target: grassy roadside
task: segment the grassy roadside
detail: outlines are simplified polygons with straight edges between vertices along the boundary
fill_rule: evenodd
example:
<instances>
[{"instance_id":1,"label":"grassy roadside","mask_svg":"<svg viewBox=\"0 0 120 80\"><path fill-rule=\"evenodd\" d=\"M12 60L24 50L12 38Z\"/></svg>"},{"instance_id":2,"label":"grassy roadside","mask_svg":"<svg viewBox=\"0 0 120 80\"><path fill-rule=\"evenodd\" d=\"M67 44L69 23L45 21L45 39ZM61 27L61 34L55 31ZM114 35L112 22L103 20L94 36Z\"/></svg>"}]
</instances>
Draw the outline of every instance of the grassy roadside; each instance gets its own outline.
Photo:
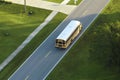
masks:
<instances>
[{"instance_id":1,"label":"grassy roadside","mask_svg":"<svg viewBox=\"0 0 120 80\"><path fill-rule=\"evenodd\" d=\"M46 0L48 1L58 3L60 3L64 0Z\"/></svg>"},{"instance_id":2,"label":"grassy roadside","mask_svg":"<svg viewBox=\"0 0 120 80\"><path fill-rule=\"evenodd\" d=\"M120 5L119 7L120 1L118 0L111 0L111 2L109 4L99 16L94 22L88 29L84 34L77 42L63 59L57 66L53 71L48 77L46 80L119 80L120 78L120 73L117 67L116 66L112 66L112 67L107 64L106 66L106 64L109 57L112 49L111 48L111 43L108 42L110 41L109 37L112 33L109 34L110 25L117 28L116 32L119 30L120 33L120 20L119 16L120 10ZM118 35L120 34L118 33L117 33ZM120 38L119 39L120 41Z\"/></svg>"},{"instance_id":3,"label":"grassy roadside","mask_svg":"<svg viewBox=\"0 0 120 80\"><path fill-rule=\"evenodd\" d=\"M56 25L59 25L62 20L67 16L61 13L58 13L52 21L44 28L38 33L35 37L22 51L10 62L8 66L6 66L4 70L0 72L0 80L7 80L12 73L24 62L22 61L26 61L25 60L37 47L38 45L39 47L40 43L42 43L43 40L58 26Z\"/></svg>"},{"instance_id":4,"label":"grassy roadside","mask_svg":"<svg viewBox=\"0 0 120 80\"><path fill-rule=\"evenodd\" d=\"M69 0L71 1L67 4L70 5L75 5L79 5L82 0L78 0L76 3L76 4L74 2L74 0Z\"/></svg>"},{"instance_id":5,"label":"grassy roadside","mask_svg":"<svg viewBox=\"0 0 120 80\"><path fill-rule=\"evenodd\" d=\"M0 63L9 55L21 44L34 29L39 26L50 13L51 11L35 8L29 7L27 7L28 12L28 11L32 11L34 13L30 15L28 15L28 13L23 13L23 6L14 4L6 3L1 3L0 1Z\"/></svg>"},{"instance_id":6,"label":"grassy roadside","mask_svg":"<svg viewBox=\"0 0 120 80\"><path fill-rule=\"evenodd\" d=\"M77 5L83 0L79 0L75 3L77 4L74 4L74 0L69 0L71 1L67 4L70 5ZM46 0L48 1L58 3L60 3L64 0Z\"/></svg>"}]
</instances>

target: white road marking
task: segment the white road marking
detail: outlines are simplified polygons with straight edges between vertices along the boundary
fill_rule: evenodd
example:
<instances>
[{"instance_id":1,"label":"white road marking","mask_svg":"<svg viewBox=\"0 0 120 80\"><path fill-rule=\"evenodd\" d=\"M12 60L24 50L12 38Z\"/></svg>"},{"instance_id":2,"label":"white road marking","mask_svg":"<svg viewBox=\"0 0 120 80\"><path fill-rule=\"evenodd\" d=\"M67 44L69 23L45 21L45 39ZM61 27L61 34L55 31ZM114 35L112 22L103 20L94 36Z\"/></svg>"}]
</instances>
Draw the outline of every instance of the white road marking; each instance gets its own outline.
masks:
<instances>
[{"instance_id":1,"label":"white road marking","mask_svg":"<svg viewBox=\"0 0 120 80\"><path fill-rule=\"evenodd\" d=\"M52 51L49 51L45 56L46 59Z\"/></svg>"},{"instance_id":2,"label":"white road marking","mask_svg":"<svg viewBox=\"0 0 120 80\"><path fill-rule=\"evenodd\" d=\"M30 75L26 76L27 77L23 80L29 80L27 79L31 76Z\"/></svg>"}]
</instances>

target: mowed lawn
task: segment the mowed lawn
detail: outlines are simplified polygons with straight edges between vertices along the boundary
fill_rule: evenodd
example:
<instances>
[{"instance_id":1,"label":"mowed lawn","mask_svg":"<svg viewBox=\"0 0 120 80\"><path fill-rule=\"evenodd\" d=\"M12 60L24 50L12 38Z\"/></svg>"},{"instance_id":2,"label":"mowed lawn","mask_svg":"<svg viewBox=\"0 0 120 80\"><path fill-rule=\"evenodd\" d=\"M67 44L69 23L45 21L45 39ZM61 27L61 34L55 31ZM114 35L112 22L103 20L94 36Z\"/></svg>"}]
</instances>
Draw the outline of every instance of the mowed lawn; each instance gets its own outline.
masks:
<instances>
[{"instance_id":1,"label":"mowed lawn","mask_svg":"<svg viewBox=\"0 0 120 80\"><path fill-rule=\"evenodd\" d=\"M110 45L109 40L107 37L106 31L107 31L110 25L116 25L113 27L119 27L120 30L120 5L120 1L118 0L111 0L111 2L109 4L98 17L94 22L83 35L77 42L63 59L56 67L49 76L48 76L46 80L120 80L120 73L117 67L113 66L114 67L110 67L108 63L106 66L106 62L103 61L106 61L110 53L111 49ZM92 50L95 50L93 48L97 49L95 54ZM103 54L104 53L106 54Z\"/></svg>"},{"instance_id":2,"label":"mowed lawn","mask_svg":"<svg viewBox=\"0 0 120 80\"><path fill-rule=\"evenodd\" d=\"M34 29L40 25L49 14L51 11L44 10L30 7L27 7L27 12L25 13L23 13L24 7L19 5L7 3L1 3L0 1L0 63L15 50L27 37ZM28 15L28 11L32 11L33 14Z\"/></svg>"},{"instance_id":3,"label":"mowed lawn","mask_svg":"<svg viewBox=\"0 0 120 80\"><path fill-rule=\"evenodd\" d=\"M67 4L69 5L79 5L82 0L76 0L76 2L75 4L75 0L70 0L71 1Z\"/></svg>"},{"instance_id":4,"label":"mowed lawn","mask_svg":"<svg viewBox=\"0 0 120 80\"><path fill-rule=\"evenodd\" d=\"M76 4L74 2L74 0L70 0L68 4L69 5L78 5L82 0L77 0ZM60 3L65 0L46 0L48 1L58 3Z\"/></svg>"},{"instance_id":5,"label":"mowed lawn","mask_svg":"<svg viewBox=\"0 0 120 80\"><path fill-rule=\"evenodd\" d=\"M64 0L45 0L48 1L58 3L60 3Z\"/></svg>"}]
</instances>

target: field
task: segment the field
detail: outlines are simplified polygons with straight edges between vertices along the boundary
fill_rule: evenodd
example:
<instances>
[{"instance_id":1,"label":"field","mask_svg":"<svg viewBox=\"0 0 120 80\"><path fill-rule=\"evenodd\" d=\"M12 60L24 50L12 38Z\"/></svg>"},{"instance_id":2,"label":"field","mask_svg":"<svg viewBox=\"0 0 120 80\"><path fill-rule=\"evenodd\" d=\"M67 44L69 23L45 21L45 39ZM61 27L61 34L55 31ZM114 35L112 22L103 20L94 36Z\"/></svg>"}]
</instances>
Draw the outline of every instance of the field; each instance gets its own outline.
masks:
<instances>
[{"instance_id":1,"label":"field","mask_svg":"<svg viewBox=\"0 0 120 80\"><path fill-rule=\"evenodd\" d=\"M24 10L23 6L7 3L1 3L0 1L0 19L1 17L0 22L0 63L9 55L21 44L34 29L39 26L50 13L52 11L45 10L29 7L27 8L27 12L32 10L33 14L23 13L23 8Z\"/></svg>"},{"instance_id":2,"label":"field","mask_svg":"<svg viewBox=\"0 0 120 80\"><path fill-rule=\"evenodd\" d=\"M111 0L111 1L109 4L98 17L88 29L83 35L77 42L63 59L57 66L53 71L48 77L46 80L119 80L120 78L120 49L120 9L120 1L118 0Z\"/></svg>"}]
</instances>

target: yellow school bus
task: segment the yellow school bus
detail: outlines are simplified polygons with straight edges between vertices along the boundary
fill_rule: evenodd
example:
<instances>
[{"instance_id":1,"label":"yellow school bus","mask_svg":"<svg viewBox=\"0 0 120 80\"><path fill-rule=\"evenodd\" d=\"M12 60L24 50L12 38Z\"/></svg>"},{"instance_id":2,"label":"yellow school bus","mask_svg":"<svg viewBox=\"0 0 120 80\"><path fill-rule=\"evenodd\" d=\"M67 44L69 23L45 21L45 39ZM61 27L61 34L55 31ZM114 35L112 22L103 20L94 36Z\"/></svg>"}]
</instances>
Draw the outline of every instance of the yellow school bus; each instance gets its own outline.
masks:
<instances>
[{"instance_id":1,"label":"yellow school bus","mask_svg":"<svg viewBox=\"0 0 120 80\"><path fill-rule=\"evenodd\" d=\"M56 39L55 46L55 47L62 48L67 48L72 42L75 38L76 36L77 38L77 36L80 32L82 28L82 23L81 25L80 21L76 20L71 20L70 22L65 28L59 35Z\"/></svg>"}]
</instances>

